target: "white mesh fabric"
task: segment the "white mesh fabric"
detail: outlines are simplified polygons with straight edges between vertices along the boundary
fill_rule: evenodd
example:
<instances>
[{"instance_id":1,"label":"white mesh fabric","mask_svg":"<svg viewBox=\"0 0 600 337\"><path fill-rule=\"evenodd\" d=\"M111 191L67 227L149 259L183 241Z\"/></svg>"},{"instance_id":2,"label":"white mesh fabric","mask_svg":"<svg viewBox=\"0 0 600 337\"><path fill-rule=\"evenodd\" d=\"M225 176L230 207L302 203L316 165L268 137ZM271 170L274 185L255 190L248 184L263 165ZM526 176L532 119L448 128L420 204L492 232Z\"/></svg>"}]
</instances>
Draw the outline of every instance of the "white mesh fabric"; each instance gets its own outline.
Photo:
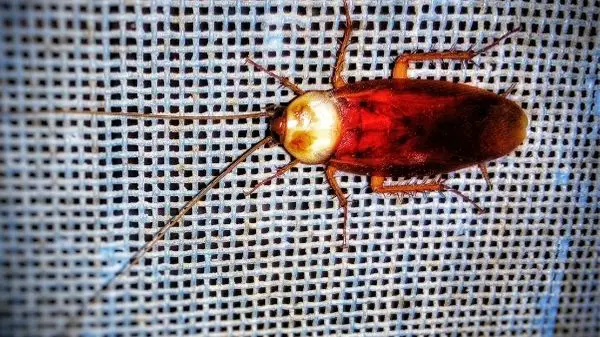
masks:
<instances>
[{"instance_id":1,"label":"white mesh fabric","mask_svg":"<svg viewBox=\"0 0 600 337\"><path fill-rule=\"evenodd\" d=\"M520 103L531 119L527 140L515 153L489 164L493 185L490 190L475 167L449 175L448 183L472 197L488 211L478 216L469 205L451 195L430 195L401 198L373 195L365 177L346 174L338 178L351 197L350 251L340 252L342 214L320 167L302 166L247 198L243 193L290 160L281 148L262 149L227 178L141 261L77 319L69 334L99 335L314 336L320 335L375 336L599 336L600 330L599 187L598 183L600 98L598 77L600 4L596 1L528 2L513 1L408 3L354 1L355 28L344 74L352 81L389 77L394 57L403 52L484 46L520 22L525 30L476 60L478 66L434 61L411 66L410 76L466 83L500 93L516 82L511 98ZM265 74L248 69L243 60L248 56L309 90L328 89L336 50L344 29L339 3L303 1L183 2L120 2L4 1L0 5L0 334L7 336L49 336L63 333L68 318L172 215L226 165L266 134L265 119L227 122L141 121L60 114L69 110L143 111L148 113L235 114L264 110L268 105L288 103L294 95Z\"/></svg>"}]
</instances>

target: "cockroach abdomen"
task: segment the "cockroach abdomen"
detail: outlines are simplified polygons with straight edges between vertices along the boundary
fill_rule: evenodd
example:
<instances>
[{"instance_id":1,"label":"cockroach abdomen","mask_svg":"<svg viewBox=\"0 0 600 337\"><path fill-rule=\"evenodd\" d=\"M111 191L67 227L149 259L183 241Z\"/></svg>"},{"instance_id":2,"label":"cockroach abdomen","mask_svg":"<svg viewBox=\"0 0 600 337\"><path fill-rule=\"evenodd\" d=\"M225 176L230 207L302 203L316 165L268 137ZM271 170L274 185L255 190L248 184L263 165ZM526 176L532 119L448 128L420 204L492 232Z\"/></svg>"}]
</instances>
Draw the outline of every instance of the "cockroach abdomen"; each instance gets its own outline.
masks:
<instances>
[{"instance_id":1,"label":"cockroach abdomen","mask_svg":"<svg viewBox=\"0 0 600 337\"><path fill-rule=\"evenodd\" d=\"M441 174L497 158L510 152L524 140L527 124L527 117L519 106L503 97L471 86L440 81L401 79L362 81L333 91L339 103L342 117L342 136L339 145L329 163L341 170L361 174L373 174L387 176L416 176Z\"/></svg>"}]
</instances>

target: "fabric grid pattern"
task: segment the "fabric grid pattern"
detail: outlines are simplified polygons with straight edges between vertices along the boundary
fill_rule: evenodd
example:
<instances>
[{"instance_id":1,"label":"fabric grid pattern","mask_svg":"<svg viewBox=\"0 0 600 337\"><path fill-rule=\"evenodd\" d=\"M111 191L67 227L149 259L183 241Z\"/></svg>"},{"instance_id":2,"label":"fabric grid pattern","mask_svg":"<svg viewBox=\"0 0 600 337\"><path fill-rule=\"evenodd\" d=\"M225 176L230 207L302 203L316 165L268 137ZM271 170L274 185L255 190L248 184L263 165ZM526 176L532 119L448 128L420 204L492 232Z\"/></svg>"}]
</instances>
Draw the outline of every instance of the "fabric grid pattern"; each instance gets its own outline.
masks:
<instances>
[{"instance_id":1,"label":"fabric grid pattern","mask_svg":"<svg viewBox=\"0 0 600 337\"><path fill-rule=\"evenodd\" d=\"M499 93L516 84L510 96L526 110L530 123L526 141L515 153L488 164L493 184L489 190L476 167L449 174L447 183L468 195L487 210L482 216L454 195L379 196L371 193L367 177L345 174L337 177L350 198L349 251L340 251L342 214L320 166L301 166L246 198L244 192L291 160L281 147L262 149L233 172L130 272L122 276L101 298L78 315L79 307L186 202L234 159L267 133L266 119L206 122L192 121L137 120L68 114L64 111L99 111L217 115L256 112L286 104L295 96L269 76L244 64L246 56L291 79L305 90L327 90L344 25L341 2L317 1L0 1L0 336L53 336L62 334L92 336L200 335L207 336L600 336L600 186L597 181L600 152L600 83L598 79L600 2L596 1L353 1L354 32L344 73L349 82L390 77L394 58L401 53L483 47L520 23L524 29L470 64L440 61L411 65L409 76L466 83ZM75 317L72 329L65 328L70 317Z\"/></svg>"}]
</instances>

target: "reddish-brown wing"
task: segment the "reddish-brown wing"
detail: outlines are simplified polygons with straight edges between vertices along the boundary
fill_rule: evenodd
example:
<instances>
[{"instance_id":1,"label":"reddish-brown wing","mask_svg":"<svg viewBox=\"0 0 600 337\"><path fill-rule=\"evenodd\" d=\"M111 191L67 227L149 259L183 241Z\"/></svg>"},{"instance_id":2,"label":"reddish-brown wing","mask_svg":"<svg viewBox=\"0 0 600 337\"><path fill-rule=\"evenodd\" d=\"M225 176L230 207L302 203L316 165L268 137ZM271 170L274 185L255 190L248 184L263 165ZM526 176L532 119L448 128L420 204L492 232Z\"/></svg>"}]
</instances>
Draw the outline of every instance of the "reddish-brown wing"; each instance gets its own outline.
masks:
<instances>
[{"instance_id":1,"label":"reddish-brown wing","mask_svg":"<svg viewBox=\"0 0 600 337\"><path fill-rule=\"evenodd\" d=\"M523 112L516 104L498 95L473 87L441 81L401 79L365 81L331 90L339 102L343 124L342 140L328 164L340 170L361 174L407 177L438 174L455 170L502 156L513 150L523 140L527 121Z\"/></svg>"}]
</instances>

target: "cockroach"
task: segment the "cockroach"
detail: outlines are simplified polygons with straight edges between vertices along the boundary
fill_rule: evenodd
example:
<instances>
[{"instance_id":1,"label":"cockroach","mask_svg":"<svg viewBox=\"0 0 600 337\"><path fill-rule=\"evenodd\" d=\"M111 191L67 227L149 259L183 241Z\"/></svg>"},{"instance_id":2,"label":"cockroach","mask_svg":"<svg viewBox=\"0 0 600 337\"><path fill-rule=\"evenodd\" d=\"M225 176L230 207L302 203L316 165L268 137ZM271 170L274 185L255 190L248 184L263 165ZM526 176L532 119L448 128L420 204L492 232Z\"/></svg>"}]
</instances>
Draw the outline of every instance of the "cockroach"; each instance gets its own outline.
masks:
<instances>
[{"instance_id":1,"label":"cockroach","mask_svg":"<svg viewBox=\"0 0 600 337\"><path fill-rule=\"evenodd\" d=\"M344 211L343 248L347 247L348 201L334 177L338 171L370 176L370 185L373 192L383 194L411 194L425 192L452 192L482 212L481 208L467 196L440 180L426 181L414 184L388 185L384 183L386 177L415 177L434 176L478 165L489 185L485 162L510 154L525 139L528 122L525 113L517 104L500 95L467 85L433 80L408 79L407 72L410 62L433 60L455 60L467 62L498 44L520 28L513 29L487 46L478 50L414 53L401 55L395 60L391 79L347 83L343 77L346 50L350 42L352 27L348 2L344 0L345 30L337 56L332 77L332 89L323 91L305 91L286 78L273 73L252 60L246 59L253 67L265 72L298 95L286 108L275 112L263 112L231 116L180 116L165 114L149 115L109 112L79 112L86 114L132 118L146 118L212 120L270 117L270 134L250 148L226 168L195 196L137 252L93 295L92 303L121 275L134 265L214 187L239 164L258 149L268 144L281 144L294 159L270 177L257 184L249 193L253 192L264 183L282 175L298 164L324 165L327 180Z\"/></svg>"}]
</instances>

